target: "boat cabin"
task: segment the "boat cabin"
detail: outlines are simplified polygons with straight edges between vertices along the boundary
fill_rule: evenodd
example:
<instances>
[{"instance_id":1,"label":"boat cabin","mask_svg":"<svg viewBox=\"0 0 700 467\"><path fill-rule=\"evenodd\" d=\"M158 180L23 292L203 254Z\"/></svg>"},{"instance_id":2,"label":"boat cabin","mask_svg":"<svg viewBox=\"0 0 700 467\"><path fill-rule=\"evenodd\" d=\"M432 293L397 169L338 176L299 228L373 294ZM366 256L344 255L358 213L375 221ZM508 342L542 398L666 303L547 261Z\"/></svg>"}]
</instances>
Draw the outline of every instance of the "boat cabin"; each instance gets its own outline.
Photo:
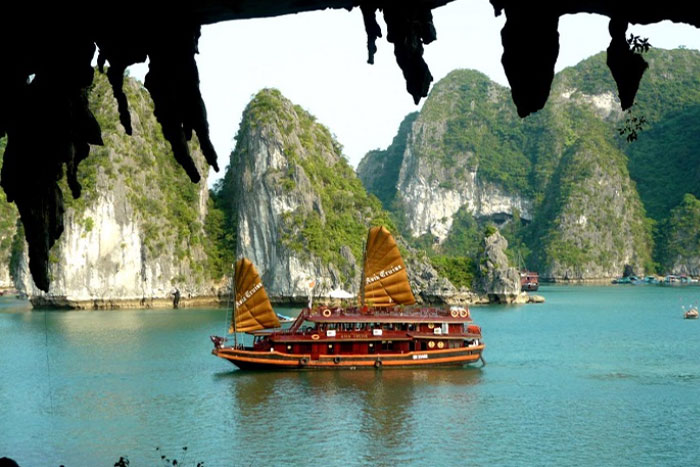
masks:
<instances>
[{"instance_id":1,"label":"boat cabin","mask_svg":"<svg viewBox=\"0 0 700 467\"><path fill-rule=\"evenodd\" d=\"M272 351L291 354L311 354L313 360L320 355L354 355L399 354L410 352L459 348L477 344L482 332L478 326L471 324L471 319L466 309L453 309L448 313L437 309L425 308L408 311L379 310L369 310L363 313L360 309L336 309L322 308L314 310L303 310L298 319L289 329L270 332L260 331L254 333L254 344L251 350L260 351Z\"/></svg>"}]
</instances>

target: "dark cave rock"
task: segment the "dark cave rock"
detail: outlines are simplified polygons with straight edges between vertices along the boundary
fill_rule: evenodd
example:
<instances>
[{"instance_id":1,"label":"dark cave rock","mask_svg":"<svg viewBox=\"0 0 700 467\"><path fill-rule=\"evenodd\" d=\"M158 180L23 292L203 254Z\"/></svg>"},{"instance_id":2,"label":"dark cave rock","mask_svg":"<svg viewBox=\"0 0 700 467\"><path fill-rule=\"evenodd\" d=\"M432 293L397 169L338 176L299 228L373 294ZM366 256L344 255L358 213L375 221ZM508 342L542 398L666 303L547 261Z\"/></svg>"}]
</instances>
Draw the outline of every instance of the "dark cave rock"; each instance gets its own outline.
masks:
<instances>
[{"instance_id":1,"label":"dark cave rock","mask_svg":"<svg viewBox=\"0 0 700 467\"><path fill-rule=\"evenodd\" d=\"M501 33L504 50L502 61L506 75L511 86L512 97L520 117L524 117L544 107L550 92L551 84L554 77L554 69L559 51L558 16L544 12L534 12L527 6L508 13L506 23Z\"/></svg>"},{"instance_id":2,"label":"dark cave rock","mask_svg":"<svg viewBox=\"0 0 700 467\"><path fill-rule=\"evenodd\" d=\"M626 32L628 25L626 21L614 18L609 22L609 29L611 37L611 42L607 50L607 64L617 85L622 109L627 110L632 106L642 77L648 66L648 65L641 55L632 51L626 39Z\"/></svg>"}]
</instances>

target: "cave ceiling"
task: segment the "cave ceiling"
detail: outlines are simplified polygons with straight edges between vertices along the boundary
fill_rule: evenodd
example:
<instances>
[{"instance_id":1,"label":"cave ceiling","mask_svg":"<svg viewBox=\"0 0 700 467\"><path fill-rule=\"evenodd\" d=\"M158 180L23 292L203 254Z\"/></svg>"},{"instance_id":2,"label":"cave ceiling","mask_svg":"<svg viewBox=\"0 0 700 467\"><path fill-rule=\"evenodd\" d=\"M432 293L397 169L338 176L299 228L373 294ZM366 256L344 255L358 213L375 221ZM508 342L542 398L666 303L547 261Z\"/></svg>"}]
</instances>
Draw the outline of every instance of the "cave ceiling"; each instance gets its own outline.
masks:
<instances>
[{"instance_id":1,"label":"cave ceiling","mask_svg":"<svg viewBox=\"0 0 700 467\"><path fill-rule=\"evenodd\" d=\"M117 99L121 123L128 134L131 130L127 99L121 89L126 67L149 59L149 68L144 84L153 98L156 116L176 158L193 182L201 180L186 143L196 133L207 162L217 170L217 156L209 138L206 112L199 88L199 78L195 58L201 26L223 21L284 15L324 9L362 9L362 26L367 34L368 63L373 63L376 41L384 35L393 44L396 61L403 74L407 91L416 104L426 96L433 78L423 58L423 48L437 38L431 12L451 0L358 1L342 0L206 0L178 2L118 0L59 2L39 6L30 2L5 1L0 7L2 56L0 75L0 136L8 136L0 183L8 198L18 207L29 248L30 269L37 287L49 291L48 252L63 231L64 196L80 197L81 187L77 179L77 167L89 154L91 145L102 145L101 130L89 108L87 96L93 79L92 59L98 49L98 65L104 67ZM642 57L630 49L625 37L628 24L647 24L668 20L700 26L697 3L673 0L663 2L582 0L537 1L491 0L495 15L505 14L506 21L502 31L503 54L502 61L518 113L522 118L542 108L548 98L559 48L558 20L564 14L595 13L609 17L611 39L607 62L616 81L623 108L631 107L641 78L647 66ZM65 173L71 193L63 194L57 183ZM378 24L377 15L383 15L386 32Z\"/></svg>"}]
</instances>

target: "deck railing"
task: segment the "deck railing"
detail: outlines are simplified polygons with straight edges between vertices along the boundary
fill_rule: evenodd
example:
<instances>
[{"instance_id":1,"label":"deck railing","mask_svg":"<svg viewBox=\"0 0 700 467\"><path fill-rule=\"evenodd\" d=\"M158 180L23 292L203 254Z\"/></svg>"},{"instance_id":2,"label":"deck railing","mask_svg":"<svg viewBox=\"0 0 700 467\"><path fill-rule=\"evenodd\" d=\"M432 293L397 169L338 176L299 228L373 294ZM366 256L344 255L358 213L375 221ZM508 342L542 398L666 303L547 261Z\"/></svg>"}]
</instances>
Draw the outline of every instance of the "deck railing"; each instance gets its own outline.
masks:
<instances>
[{"instance_id":1,"label":"deck railing","mask_svg":"<svg viewBox=\"0 0 700 467\"><path fill-rule=\"evenodd\" d=\"M390 308L382 307L320 307L309 310L308 317L325 317L327 318L332 316L363 317L370 315L380 317L388 317L397 316L409 318L419 318L462 317L460 318L470 317L470 313L467 307L459 308L416 307L411 306L407 307L398 305ZM452 313L457 312L457 317Z\"/></svg>"}]
</instances>

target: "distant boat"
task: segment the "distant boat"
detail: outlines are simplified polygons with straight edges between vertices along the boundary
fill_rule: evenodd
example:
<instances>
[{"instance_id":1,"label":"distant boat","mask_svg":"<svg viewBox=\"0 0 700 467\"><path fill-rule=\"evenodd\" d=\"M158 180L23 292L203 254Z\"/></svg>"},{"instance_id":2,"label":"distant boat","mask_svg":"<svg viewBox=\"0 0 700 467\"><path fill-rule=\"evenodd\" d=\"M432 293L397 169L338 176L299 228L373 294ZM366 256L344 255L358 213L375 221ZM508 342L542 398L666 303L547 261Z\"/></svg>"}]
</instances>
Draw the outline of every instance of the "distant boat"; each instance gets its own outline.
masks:
<instances>
[{"instance_id":1,"label":"distant boat","mask_svg":"<svg viewBox=\"0 0 700 467\"><path fill-rule=\"evenodd\" d=\"M539 276L537 272L529 271L521 271L520 274L521 291L537 291L539 286Z\"/></svg>"},{"instance_id":2,"label":"distant boat","mask_svg":"<svg viewBox=\"0 0 700 467\"><path fill-rule=\"evenodd\" d=\"M520 277L521 291L537 291L539 286L539 276L537 272L532 271L528 271L524 264L522 256L518 252L518 260L520 271Z\"/></svg>"},{"instance_id":3,"label":"distant boat","mask_svg":"<svg viewBox=\"0 0 700 467\"><path fill-rule=\"evenodd\" d=\"M625 276L623 277L617 278L613 280L612 281L613 284L635 284L641 280L636 276Z\"/></svg>"},{"instance_id":4,"label":"distant boat","mask_svg":"<svg viewBox=\"0 0 700 467\"><path fill-rule=\"evenodd\" d=\"M210 336L214 345L213 354L229 361L242 369L332 369L425 367L468 364L483 360L481 356L484 346L480 327L473 324L467 307L417 307L409 284L406 268L395 240L385 227L373 227L368 233L359 304L351 306L318 306L303 309L289 329L280 329L280 323L270 304L257 272L250 261L243 259L237 263L235 274L235 299L231 330L234 334L234 345L227 344L227 337ZM236 341L236 332L245 332L253 336L253 345L244 347Z\"/></svg>"},{"instance_id":5,"label":"distant boat","mask_svg":"<svg viewBox=\"0 0 700 467\"><path fill-rule=\"evenodd\" d=\"M698 280L690 277L686 275L680 275L668 274L659 285L668 286L675 286L694 285L698 285Z\"/></svg>"},{"instance_id":6,"label":"distant boat","mask_svg":"<svg viewBox=\"0 0 700 467\"><path fill-rule=\"evenodd\" d=\"M296 319L295 318L284 315L280 313L276 313L280 323L285 323L292 322Z\"/></svg>"},{"instance_id":7,"label":"distant boat","mask_svg":"<svg viewBox=\"0 0 700 467\"><path fill-rule=\"evenodd\" d=\"M699 315L697 307L693 307L686 311L685 310L684 317L686 319L698 319Z\"/></svg>"},{"instance_id":8,"label":"distant boat","mask_svg":"<svg viewBox=\"0 0 700 467\"><path fill-rule=\"evenodd\" d=\"M696 285L698 284L698 280L686 275L682 275L681 274L680 279L681 284L686 285Z\"/></svg>"}]
</instances>

